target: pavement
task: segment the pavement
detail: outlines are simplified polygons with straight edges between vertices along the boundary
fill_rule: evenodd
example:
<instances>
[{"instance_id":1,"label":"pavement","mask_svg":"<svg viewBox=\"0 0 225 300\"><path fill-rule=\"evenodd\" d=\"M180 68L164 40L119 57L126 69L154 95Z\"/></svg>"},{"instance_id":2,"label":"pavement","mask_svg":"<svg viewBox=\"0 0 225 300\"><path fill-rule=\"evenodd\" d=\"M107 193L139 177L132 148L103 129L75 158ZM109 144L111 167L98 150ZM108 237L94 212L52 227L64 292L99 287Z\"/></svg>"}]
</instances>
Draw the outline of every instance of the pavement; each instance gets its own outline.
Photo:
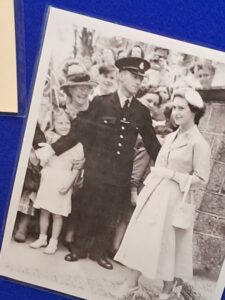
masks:
<instances>
[{"instance_id":1,"label":"pavement","mask_svg":"<svg viewBox=\"0 0 225 300\"><path fill-rule=\"evenodd\" d=\"M43 248L39 249L31 249L27 243L18 243L11 241L10 246L1 258L0 269L0 274L24 282L56 291L85 299L96 300L119 300L117 293L121 288L126 279L131 275L131 270L117 263L113 262L114 270L107 270L101 267L95 262L89 259L83 259L76 262L68 262L63 259L68 252L62 245L54 255L48 255L43 253ZM190 283L201 297L194 299L211 300L215 287L215 281L202 276L198 276ZM142 296L137 296L135 300L153 300L161 291L161 281L151 281L142 276L139 283ZM125 298L128 300L134 300L132 293Z\"/></svg>"}]
</instances>

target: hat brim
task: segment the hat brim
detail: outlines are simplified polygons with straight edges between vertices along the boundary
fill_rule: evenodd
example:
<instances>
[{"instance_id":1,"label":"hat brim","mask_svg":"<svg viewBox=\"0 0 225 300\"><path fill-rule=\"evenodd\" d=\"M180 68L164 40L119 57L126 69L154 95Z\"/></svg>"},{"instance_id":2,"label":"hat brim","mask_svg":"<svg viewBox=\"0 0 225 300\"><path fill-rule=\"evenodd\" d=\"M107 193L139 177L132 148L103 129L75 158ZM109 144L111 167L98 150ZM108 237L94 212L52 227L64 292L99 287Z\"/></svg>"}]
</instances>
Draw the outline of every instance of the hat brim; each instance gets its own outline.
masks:
<instances>
[{"instance_id":1,"label":"hat brim","mask_svg":"<svg viewBox=\"0 0 225 300\"><path fill-rule=\"evenodd\" d=\"M142 58L138 57L125 57L117 60L116 59L115 65L119 70L120 71L124 70L128 70L132 72L132 73L136 72L138 75L143 76L144 76L145 72L150 68L150 63L146 60Z\"/></svg>"},{"instance_id":2,"label":"hat brim","mask_svg":"<svg viewBox=\"0 0 225 300\"><path fill-rule=\"evenodd\" d=\"M93 81L89 80L91 81L75 82L70 82L70 81L63 84L60 88L60 89L64 90L64 91L68 89L68 87L77 86L86 86L95 87L99 84L97 82Z\"/></svg>"},{"instance_id":3,"label":"hat brim","mask_svg":"<svg viewBox=\"0 0 225 300\"><path fill-rule=\"evenodd\" d=\"M137 75L143 78L146 77L147 77L147 75L143 73L141 73L137 71L127 68L123 68L125 69L121 69L120 72L124 71L128 71L133 74L136 75Z\"/></svg>"}]
</instances>

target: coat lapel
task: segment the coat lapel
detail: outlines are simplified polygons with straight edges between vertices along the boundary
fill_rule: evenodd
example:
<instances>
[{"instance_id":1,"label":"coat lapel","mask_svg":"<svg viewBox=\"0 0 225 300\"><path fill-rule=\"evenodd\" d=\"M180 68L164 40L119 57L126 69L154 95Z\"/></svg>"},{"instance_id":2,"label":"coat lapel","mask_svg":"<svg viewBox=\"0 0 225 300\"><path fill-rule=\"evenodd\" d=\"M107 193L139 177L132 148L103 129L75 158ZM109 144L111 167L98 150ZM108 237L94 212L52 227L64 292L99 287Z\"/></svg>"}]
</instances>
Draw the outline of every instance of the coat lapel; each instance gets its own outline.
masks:
<instances>
[{"instance_id":1,"label":"coat lapel","mask_svg":"<svg viewBox=\"0 0 225 300\"><path fill-rule=\"evenodd\" d=\"M121 113L122 113L122 109L120 103L119 97L117 92L113 93L111 96L111 100L113 108L117 111Z\"/></svg>"},{"instance_id":2,"label":"coat lapel","mask_svg":"<svg viewBox=\"0 0 225 300\"><path fill-rule=\"evenodd\" d=\"M131 114L136 111L137 103L138 100L137 100L134 98L133 97L130 103L130 108L129 106L130 112Z\"/></svg>"},{"instance_id":3,"label":"coat lapel","mask_svg":"<svg viewBox=\"0 0 225 300\"><path fill-rule=\"evenodd\" d=\"M136 101L139 101L135 98L132 98L129 109L129 115L131 120L135 119L133 118L133 114L134 115L137 113L138 109L138 104L137 106L138 102Z\"/></svg>"},{"instance_id":4,"label":"coat lapel","mask_svg":"<svg viewBox=\"0 0 225 300\"><path fill-rule=\"evenodd\" d=\"M197 127L196 126L192 126L194 127L192 128L186 132L182 134L178 135L179 131L179 129L172 134L171 133L171 138L169 142L170 142L169 148L170 150L174 150L179 148L187 146L191 136L193 136L196 132Z\"/></svg>"},{"instance_id":5,"label":"coat lapel","mask_svg":"<svg viewBox=\"0 0 225 300\"><path fill-rule=\"evenodd\" d=\"M178 137L174 139L171 145L170 150L175 150L175 149L183 147L187 145L188 141L188 140L185 135L180 135L182 136L176 136Z\"/></svg>"}]
</instances>

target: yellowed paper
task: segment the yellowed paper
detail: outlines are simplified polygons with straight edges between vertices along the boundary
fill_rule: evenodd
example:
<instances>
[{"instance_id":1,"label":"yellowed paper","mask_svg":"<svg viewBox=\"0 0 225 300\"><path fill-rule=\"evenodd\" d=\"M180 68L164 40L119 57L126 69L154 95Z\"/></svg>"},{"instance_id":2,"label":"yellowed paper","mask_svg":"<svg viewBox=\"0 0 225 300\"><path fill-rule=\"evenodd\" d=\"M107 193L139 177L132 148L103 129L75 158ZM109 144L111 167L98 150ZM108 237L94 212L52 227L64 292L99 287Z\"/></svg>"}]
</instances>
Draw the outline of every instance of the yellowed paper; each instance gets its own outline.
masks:
<instances>
[{"instance_id":1,"label":"yellowed paper","mask_svg":"<svg viewBox=\"0 0 225 300\"><path fill-rule=\"evenodd\" d=\"M1 92L0 103L0 112L11 112L15 113L18 112L17 82L16 65L16 57L15 34L14 9L14 0L0 0L0 88Z\"/></svg>"},{"instance_id":2,"label":"yellowed paper","mask_svg":"<svg viewBox=\"0 0 225 300\"><path fill-rule=\"evenodd\" d=\"M224 87L208 89L215 77L220 83L225 76L225 53L203 47L81 15L68 11L50 7L48 13L48 18L35 80L28 117L9 208L0 257L0 275L33 285L90 300L114 300L124 298L131 299L152 299L161 293L163 282L156 277L164 277L158 272L150 273L153 265L156 272L159 266L169 265L165 254L168 250L168 240L173 239L171 248L177 251L172 251L170 276L175 277L175 266L180 265L179 279L174 289L175 295L191 299L194 294L198 299L211 300L220 300L223 292L225 280L225 264L219 276L224 258L224 235L222 227L225 217L223 206L224 196L224 120L225 112ZM158 134L162 142L170 131L166 131L166 120L158 121L161 110L166 105L172 107L170 88L165 94L160 87L194 87L196 82L201 85L206 103L206 114L200 122L199 129L212 146L211 171L209 182L206 188L192 189L193 200L197 206L195 229L192 243L192 230L175 229L172 224L172 213L166 209L173 206L174 197L160 199L161 192L171 196L172 185L178 196L181 191L177 182L168 180L163 180L153 176L138 198L130 229L138 233L139 248L130 248L134 255L127 266L119 264L112 260L113 270L107 270L101 266L101 261L93 255L75 262L69 262L64 259L68 252L63 241L66 237L66 230L59 240L57 252L53 255L46 255L43 248L35 249L28 246L35 240L36 232L31 226L27 237L25 227L20 212L32 213L33 209L32 203L36 193L26 188L28 170L35 170L37 175L33 176L33 182L41 176L48 185L41 189L46 192L46 200L56 204L55 197L63 184L68 183L70 165L76 161L76 149L72 156L66 152L57 157L53 157L47 162L49 148L46 149L46 164L38 177L39 167L34 159L33 145L42 140L41 128L49 138L52 131L52 137L57 139L59 134L54 132L52 120L57 102L57 96L61 104L67 104L67 113L76 118L75 113L84 108L80 101L88 102L86 91L92 91L85 88L87 82L80 83L83 88L78 88L81 79L78 66L77 71L69 72L69 67L75 63L82 67L84 63L96 71L96 66L87 59L87 53L93 53L99 66L106 58L112 62L114 51L122 50L124 56L135 45L139 45L153 65L156 76L147 76L141 81L143 90L151 83L158 81L155 85L161 95L167 94L166 99L161 96L163 102L140 97L152 114L153 127L163 129ZM114 146L112 141L121 127L121 146L125 148L140 131L138 115L131 116L127 123L120 119L122 115L115 116L112 124L103 123L103 117L111 117L114 110L108 105L113 98L99 97L91 105L91 112L80 116L73 124L83 124L82 119L93 127L92 133L97 138L89 140L89 126L79 134L80 141L90 141L94 147L99 143L103 132L110 135L105 149L118 160L116 138ZM93 252L94 241L100 240L97 229L102 228L101 220L105 220L105 216L99 217L96 223L92 223L96 215L100 216L98 208L91 220L87 219L84 208L73 207L74 203L69 203L85 221L88 229L79 235L82 241L88 241L81 253ZM122 221L125 228L131 214L131 205L121 205L117 215L112 210L113 216L109 216L110 224L119 224L119 216L127 217ZM69 152L68 145L74 147L77 126L73 126L68 140L61 140L61 149ZM138 282L138 286L132 290L125 286L131 282L135 275L132 264L140 271L144 270L143 275ZM196 67L193 74L189 68L200 64L213 67L214 78L211 70L206 77L202 82L203 72ZM78 100L72 101L60 87L74 85ZM88 180L93 180L93 186L99 166L98 157L91 159L89 151L85 151L86 162L89 159L97 166ZM177 147L176 151L192 151L194 140L186 140L182 147ZM118 234L116 240L108 237L109 249L116 251L115 244L120 244ZM123 89L134 88L131 72ZM121 227L112 227L110 233L121 232ZM102 185L98 183L95 187L97 193L106 180L102 177ZM124 178L131 179L127 171L121 167ZM154 186L158 179L163 183L163 189ZM100 80L98 72L93 73L93 81ZM174 169L178 170L181 161L173 162ZM146 249L158 257L156 263ZM191 158L187 164L190 169L194 168ZM176 239L183 242L181 247L176 247ZM98 111L100 103L106 103L103 110ZM77 203L83 201L76 192ZM84 226L83 222L78 223L76 229ZM113 77L115 81L123 78L120 73L119 77ZM114 158L109 170L109 177L114 163ZM136 223L136 216L141 210L141 215ZM170 220L165 220L166 214L171 216ZM105 194L105 199L109 204L110 199ZM161 231L166 223L166 233ZM128 155L134 155L131 148ZM154 245L149 243L150 239L154 241ZM54 204L50 211L55 211ZM83 81L90 79L87 75ZM148 215L152 210L151 219ZM142 207L144 199L146 205ZM124 251L124 258L128 256Z\"/></svg>"}]
</instances>

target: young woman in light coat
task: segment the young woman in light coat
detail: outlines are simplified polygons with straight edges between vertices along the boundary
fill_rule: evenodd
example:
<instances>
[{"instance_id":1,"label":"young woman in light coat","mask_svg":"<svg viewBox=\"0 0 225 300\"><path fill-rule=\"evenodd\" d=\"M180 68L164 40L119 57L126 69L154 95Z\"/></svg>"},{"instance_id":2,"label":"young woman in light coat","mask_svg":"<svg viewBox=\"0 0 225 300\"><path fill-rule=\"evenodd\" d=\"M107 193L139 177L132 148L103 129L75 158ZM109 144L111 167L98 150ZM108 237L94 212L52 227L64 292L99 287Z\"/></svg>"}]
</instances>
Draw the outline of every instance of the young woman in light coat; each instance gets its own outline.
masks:
<instances>
[{"instance_id":1,"label":"young woman in light coat","mask_svg":"<svg viewBox=\"0 0 225 300\"><path fill-rule=\"evenodd\" d=\"M134 212L121 245L114 259L119 262L128 267L135 270L123 288L128 290L133 287L138 286L138 280L141 274L151 279L159 279L163 280L163 287L162 294L159 295L159 299L169 299L173 286L175 278L191 279L193 275L192 254L193 249L192 242L194 219L194 212L193 210L192 225L186 230L175 228L172 224L174 213L183 196L184 191L190 176L192 176L191 186L188 194L187 201L193 201L193 191L208 182L210 171L210 147L200 132L197 126L205 110L205 106L201 97L195 90L188 88L183 88L175 91L173 97L173 116L175 121L179 127L178 130L168 135L164 144L160 151L156 162L145 182L145 186L139 195L136 208Z\"/></svg>"}]
</instances>

